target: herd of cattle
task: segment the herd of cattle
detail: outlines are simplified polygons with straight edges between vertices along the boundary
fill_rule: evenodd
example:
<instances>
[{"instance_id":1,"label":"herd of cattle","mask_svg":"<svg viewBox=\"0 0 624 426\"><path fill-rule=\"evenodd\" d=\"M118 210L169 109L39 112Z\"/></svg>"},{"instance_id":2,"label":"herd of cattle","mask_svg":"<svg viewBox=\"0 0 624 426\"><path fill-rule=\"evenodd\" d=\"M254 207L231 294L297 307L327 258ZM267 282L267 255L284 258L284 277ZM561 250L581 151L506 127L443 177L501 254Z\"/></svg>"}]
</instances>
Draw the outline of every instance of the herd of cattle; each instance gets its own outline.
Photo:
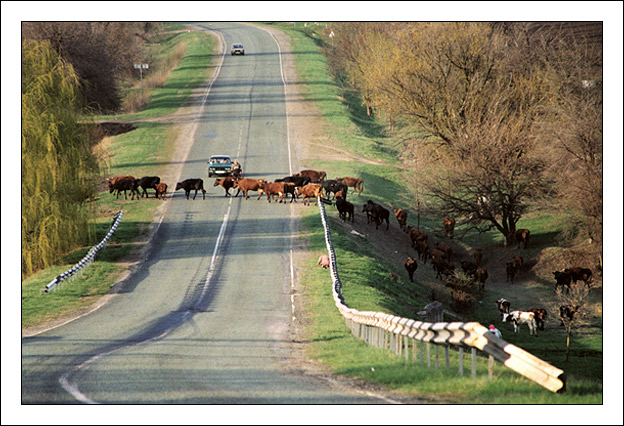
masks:
<instances>
[{"instance_id":1,"label":"herd of cattle","mask_svg":"<svg viewBox=\"0 0 624 426\"><path fill-rule=\"evenodd\" d=\"M237 189L236 197L242 192L247 200L251 190L258 193L258 201L264 194L269 202L276 200L286 203L289 193L291 203L302 197L304 205L324 194L327 199L333 198L341 220L355 222L355 206L347 198L349 188L353 188L353 193L361 194L363 187L363 179L351 177L338 178L327 180L325 171L307 170L270 182L265 179L240 178L226 177L214 180L214 186L223 186L226 196L232 196L230 190ZM425 264L430 259L437 278L449 277L457 269L453 262L453 247L442 241L438 241L431 247L426 233L407 224L408 212L400 208L393 211L401 230L409 235L411 246L418 254L417 259ZM127 200L126 190L131 192L131 199L149 196L146 189L154 189L156 198L166 200L167 184L160 182L159 176L148 176L137 179L132 176L123 176L107 180L110 193L117 192L116 200L122 191ZM503 298L496 301L503 322L512 322L516 333L520 324L528 324L530 334L537 335L537 329L544 330L544 323L547 317L547 311L542 308L533 308L528 311L510 310L510 302ZM483 251L477 247L473 252L470 260L461 260L459 266L481 293L485 290L485 283L489 276L488 271L483 266ZM589 287L592 279L592 272L589 268L574 267L553 272L556 281L555 292L561 285L569 291L571 283L581 280ZM385 223L387 231L390 226L390 210L369 199L362 207L362 212L366 214L368 224L374 224L376 230ZM194 190L193 201L200 190L205 200L204 181L200 178L191 178L177 183L174 190L184 189L187 200ZM523 256L515 255L505 265L506 281L514 285L516 275L522 270L524 263ZM454 217L443 217L442 228L446 238L453 239L456 221ZM518 229L515 234L516 244L527 250L529 243L530 231L526 229ZM578 306L560 306L560 316L562 320L566 319L571 320L578 310ZM416 259L409 257L404 264L411 282L418 267ZM320 257L318 264L326 268L329 264L327 259Z\"/></svg>"},{"instance_id":2,"label":"herd of cattle","mask_svg":"<svg viewBox=\"0 0 624 426\"><path fill-rule=\"evenodd\" d=\"M278 199L280 203L286 202L289 194L291 203L301 197L305 205L310 205L310 199L316 199L325 192L327 196L332 195L336 198L346 202L348 188L352 187L361 194L363 187L363 179L348 177L326 180L326 172L311 170L303 170L299 173L269 183L266 179L239 178L227 177L215 179L213 186L222 186L225 191L225 196L231 196L230 189L237 189L236 197L242 192L247 200L249 197L249 191L259 192L258 200L265 194L269 203ZM167 185L160 182L159 176L149 176L138 179L130 175L107 179L110 194L116 191L116 200L122 191L126 200L128 190L131 194L131 199L143 197L148 197L147 189L154 189L156 198L166 199ZM188 200L192 191L194 190L193 201L196 197L200 190L204 200L206 192L203 179L199 178L190 178L176 184L175 190L183 189ZM351 210L351 219L354 217ZM343 206L349 205L343 202Z\"/></svg>"},{"instance_id":3,"label":"herd of cattle","mask_svg":"<svg viewBox=\"0 0 624 426\"><path fill-rule=\"evenodd\" d=\"M410 235L412 246L418 254L418 259L425 264L429 258L437 278L450 277L457 268L452 262L453 252L451 245L439 240L433 248L429 247L427 234L406 224L407 214L403 209L395 209L395 215L400 227ZM520 324L527 324L530 334L537 336L537 330L544 330L544 325L548 314L545 308L532 308L528 311L516 310L510 311L510 303L507 299L501 298L496 302L501 315L502 322L511 322L514 328L514 332L518 332ZM472 254L472 260L460 260L460 268L472 281L472 285L476 285L480 292L484 291L486 281L489 275L487 270L482 267L483 257L483 250L477 247ZM589 289L592 281L592 269L577 267L553 272L556 280L555 291L562 285L569 293L571 282L583 281ZM523 268L524 260L521 255L515 255L505 264L506 274L506 282L514 284L516 274ZM559 308L559 313L562 325L566 321L572 321L580 306L564 305ZM528 229L518 229L515 235L516 245L528 248L530 232ZM442 224L445 236L449 239L453 238L455 219L451 217L444 217ZM411 282L418 265L415 259L408 257L404 264Z\"/></svg>"}]
</instances>

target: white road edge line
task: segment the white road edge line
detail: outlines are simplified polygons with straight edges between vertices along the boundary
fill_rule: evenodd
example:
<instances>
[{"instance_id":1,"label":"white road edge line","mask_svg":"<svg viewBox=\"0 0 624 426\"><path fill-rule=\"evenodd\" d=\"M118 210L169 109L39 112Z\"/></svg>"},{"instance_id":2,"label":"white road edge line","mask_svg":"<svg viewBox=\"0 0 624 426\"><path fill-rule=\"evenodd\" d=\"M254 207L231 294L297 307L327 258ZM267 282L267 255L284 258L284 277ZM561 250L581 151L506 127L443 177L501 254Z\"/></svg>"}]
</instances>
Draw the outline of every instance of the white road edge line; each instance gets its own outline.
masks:
<instances>
[{"instance_id":1,"label":"white road edge line","mask_svg":"<svg viewBox=\"0 0 624 426\"><path fill-rule=\"evenodd\" d=\"M291 241L290 258L291 282L291 301L292 317L293 321L296 320L295 311L295 304L294 300L295 292L294 283L295 285L294 274L293 253ZM261 29L268 33L272 37L276 44L278 49L280 61L280 67L282 82L284 86L284 95L286 98L286 84L284 76L281 49L278 41L274 35L269 31L261 27L255 27ZM287 136L289 160L289 165L290 175L292 175L292 168L291 145L290 139L289 118L288 109L286 106L286 116ZM401 404L403 403L381 395L375 394L369 391L362 391L358 389L357 392L362 393L368 396L377 398L392 404ZM293 208L291 204L291 213Z\"/></svg>"},{"instance_id":2,"label":"white road edge line","mask_svg":"<svg viewBox=\"0 0 624 426\"><path fill-rule=\"evenodd\" d=\"M77 372L95 362L100 358L111 354L122 349L129 348L145 343L151 342L165 337L174 327L170 327L158 336L139 342L133 344L120 347L105 353L98 354L88 359L88 360L64 373L59 379L59 382L64 389L78 401L89 404L99 404L92 400L82 393L75 384L71 382L71 377ZM215 33L219 36L223 50L220 63L210 82L202 99L199 116L195 119L194 127L191 136L193 139L198 125L198 121L205 106L209 94L214 82L220 73L222 65L224 61L226 50L226 46L223 37L220 33ZM231 206L231 198L230 204L221 227L221 230L216 242L211 262L211 266L202 291L201 297L202 299L209 286L209 281L212 275L219 246L223 236L229 215ZM185 320L191 313L186 311L181 318ZM188 158L188 154L184 161Z\"/></svg>"},{"instance_id":3,"label":"white road edge line","mask_svg":"<svg viewBox=\"0 0 624 426\"><path fill-rule=\"evenodd\" d=\"M294 260L292 245L292 228L291 230L291 245L289 258L290 264L291 295L291 312L292 320L296 321L295 294ZM277 39L270 31L260 27L255 27L261 29L269 34L275 42L278 49L278 54L280 62L280 72L284 90L284 96L286 100L287 88L283 68L282 53L281 48ZM285 101L286 127L286 134L288 150L289 170L291 177L293 173L290 135L289 116L287 103ZM291 204L290 208L292 217L293 214L293 207Z\"/></svg>"}]
</instances>

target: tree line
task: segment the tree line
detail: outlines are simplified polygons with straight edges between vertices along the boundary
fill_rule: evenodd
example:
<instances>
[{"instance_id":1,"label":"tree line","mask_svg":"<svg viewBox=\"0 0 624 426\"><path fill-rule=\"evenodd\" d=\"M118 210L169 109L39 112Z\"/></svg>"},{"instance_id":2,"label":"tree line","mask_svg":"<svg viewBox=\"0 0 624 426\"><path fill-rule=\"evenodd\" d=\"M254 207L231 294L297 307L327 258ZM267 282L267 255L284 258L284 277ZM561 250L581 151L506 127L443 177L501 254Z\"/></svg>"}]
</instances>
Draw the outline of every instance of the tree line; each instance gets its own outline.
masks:
<instances>
[{"instance_id":1,"label":"tree line","mask_svg":"<svg viewBox=\"0 0 624 426\"><path fill-rule=\"evenodd\" d=\"M358 91L369 114L386 121L391 129L404 135L404 154L414 162L413 182L422 194L431 197L435 211L458 217L467 228L482 231L496 229L507 239L513 238L517 224L529 207L541 204L576 212L578 230L593 241L599 255L602 243L602 27L594 25L590 37L581 36L565 25L538 25L534 23L444 22L365 22L345 23L331 24L332 37L326 39L326 50L332 70L344 84Z\"/></svg>"},{"instance_id":2,"label":"tree line","mask_svg":"<svg viewBox=\"0 0 624 426\"><path fill-rule=\"evenodd\" d=\"M71 250L94 241L95 235L93 206L86 201L96 194L99 175L99 165L91 150L95 138L87 127L77 123L93 112L117 111L120 105L123 82L133 76L133 63L144 58L147 37L160 26L154 23L94 22L23 22L22 27L22 63L21 166L22 278L53 264L61 256Z\"/></svg>"},{"instance_id":3,"label":"tree line","mask_svg":"<svg viewBox=\"0 0 624 426\"><path fill-rule=\"evenodd\" d=\"M132 77L135 72L133 65L139 61L143 62L148 55L146 44L152 34L161 28L161 24L150 22L23 22L22 27L22 40L48 41L51 47L63 60L72 65L77 76L85 106L98 111L115 111L119 109L121 101L120 91L124 80Z\"/></svg>"}]
</instances>

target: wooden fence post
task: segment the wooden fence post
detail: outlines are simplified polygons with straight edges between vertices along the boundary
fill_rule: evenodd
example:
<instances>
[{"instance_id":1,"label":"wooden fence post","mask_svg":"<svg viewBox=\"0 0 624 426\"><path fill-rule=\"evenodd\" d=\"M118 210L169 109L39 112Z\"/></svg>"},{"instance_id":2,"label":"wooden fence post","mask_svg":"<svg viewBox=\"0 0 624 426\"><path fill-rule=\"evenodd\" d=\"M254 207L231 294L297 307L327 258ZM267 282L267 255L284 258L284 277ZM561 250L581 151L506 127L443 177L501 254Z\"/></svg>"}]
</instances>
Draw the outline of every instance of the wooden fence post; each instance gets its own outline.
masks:
<instances>
[{"instance_id":1,"label":"wooden fence post","mask_svg":"<svg viewBox=\"0 0 624 426\"><path fill-rule=\"evenodd\" d=\"M430 343L426 343L427 359L427 364L428 368L431 368L431 356L430 349L431 344Z\"/></svg>"},{"instance_id":2,"label":"wooden fence post","mask_svg":"<svg viewBox=\"0 0 624 426\"><path fill-rule=\"evenodd\" d=\"M463 365L464 355L464 351L463 347L460 347L459 350L459 375L463 377Z\"/></svg>"},{"instance_id":3,"label":"wooden fence post","mask_svg":"<svg viewBox=\"0 0 624 426\"><path fill-rule=\"evenodd\" d=\"M476 378L476 371L477 353L476 348L471 348L472 368L472 378Z\"/></svg>"}]
</instances>

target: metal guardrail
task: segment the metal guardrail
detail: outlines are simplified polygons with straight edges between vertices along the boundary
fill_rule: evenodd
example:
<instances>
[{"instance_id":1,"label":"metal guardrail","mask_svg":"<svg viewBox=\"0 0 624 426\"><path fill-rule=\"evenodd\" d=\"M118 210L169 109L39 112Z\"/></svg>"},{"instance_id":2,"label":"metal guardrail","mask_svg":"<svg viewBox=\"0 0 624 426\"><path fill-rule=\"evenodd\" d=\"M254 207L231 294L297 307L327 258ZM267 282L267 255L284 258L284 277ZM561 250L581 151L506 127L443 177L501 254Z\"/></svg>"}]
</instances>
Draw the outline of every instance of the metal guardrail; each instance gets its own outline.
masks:
<instances>
[{"instance_id":1,"label":"metal guardrail","mask_svg":"<svg viewBox=\"0 0 624 426\"><path fill-rule=\"evenodd\" d=\"M113 222L109 231L100 243L95 246L75 265L73 267L54 278L41 292L49 293L51 290L56 291L61 286L64 281L69 279L70 281L85 269L95 258L99 251L105 248L121 221L123 214L122 210L113 216Z\"/></svg>"},{"instance_id":2,"label":"metal guardrail","mask_svg":"<svg viewBox=\"0 0 624 426\"><path fill-rule=\"evenodd\" d=\"M473 354L473 378L476 373L476 349L490 355L490 377L494 358L509 368L552 392L559 393L566 392L566 376L564 371L545 362L520 348L497 337L482 325L476 322L424 322L378 312L361 312L347 306L342 295L342 285L337 270L336 259L324 205L319 198L318 205L325 233L326 244L330 260L330 269L332 280L333 296L336 306L344 318L347 325L355 335L369 344L393 349L400 354L404 352L407 360L410 340L412 341L413 356L416 360L416 342L420 343L420 358L422 364L423 352L423 343L436 345L436 367L438 348L443 345L446 355L446 362L448 368L448 346L458 347L460 354L460 373L463 373L463 349L470 348ZM427 345L428 354L430 349Z\"/></svg>"}]
</instances>

